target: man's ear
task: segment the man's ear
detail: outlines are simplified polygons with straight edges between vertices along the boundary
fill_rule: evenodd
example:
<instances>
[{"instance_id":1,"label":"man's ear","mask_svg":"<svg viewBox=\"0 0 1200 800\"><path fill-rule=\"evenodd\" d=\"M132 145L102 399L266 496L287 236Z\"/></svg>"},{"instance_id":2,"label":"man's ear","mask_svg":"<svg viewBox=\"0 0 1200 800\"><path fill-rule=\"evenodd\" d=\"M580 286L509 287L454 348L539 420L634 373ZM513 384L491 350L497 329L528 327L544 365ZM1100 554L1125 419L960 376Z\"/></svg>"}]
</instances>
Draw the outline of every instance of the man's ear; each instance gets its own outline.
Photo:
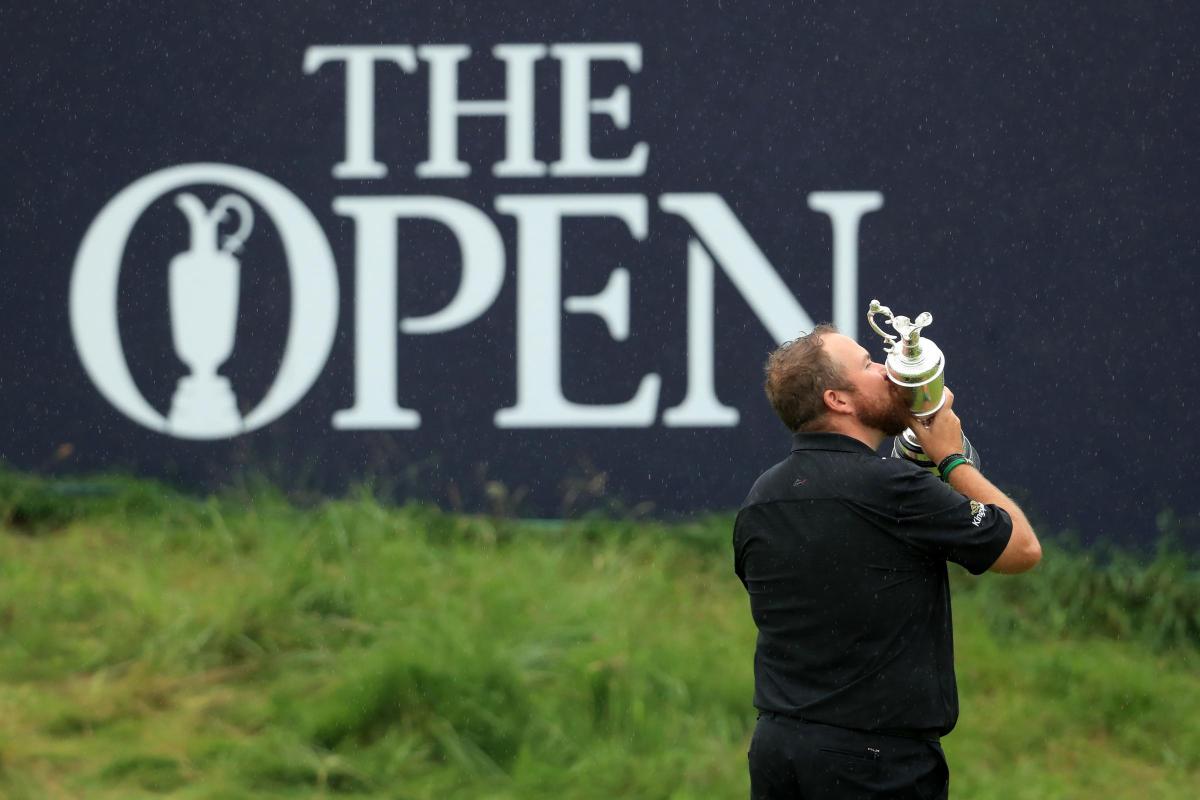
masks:
<instances>
[{"instance_id":1,"label":"man's ear","mask_svg":"<svg viewBox=\"0 0 1200 800\"><path fill-rule=\"evenodd\" d=\"M846 414L845 413L853 413L853 407L849 400L848 393L842 390L830 389L825 389L822 396L827 412Z\"/></svg>"}]
</instances>

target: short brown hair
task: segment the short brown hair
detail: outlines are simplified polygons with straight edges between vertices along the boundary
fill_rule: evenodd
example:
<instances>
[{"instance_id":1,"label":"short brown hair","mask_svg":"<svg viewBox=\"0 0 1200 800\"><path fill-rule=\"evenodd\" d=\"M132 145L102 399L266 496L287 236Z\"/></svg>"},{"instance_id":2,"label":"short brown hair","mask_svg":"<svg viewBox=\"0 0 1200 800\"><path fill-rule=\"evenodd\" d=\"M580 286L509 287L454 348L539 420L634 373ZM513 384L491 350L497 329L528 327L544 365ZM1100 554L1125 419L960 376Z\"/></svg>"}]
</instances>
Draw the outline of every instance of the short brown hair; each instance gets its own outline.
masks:
<instances>
[{"instance_id":1,"label":"short brown hair","mask_svg":"<svg viewBox=\"0 0 1200 800\"><path fill-rule=\"evenodd\" d=\"M848 389L841 370L833 361L823 347L822 334L837 333L836 327L827 323L817 326L808 334L783 343L769 355L764 368L765 375L764 390L774 410L786 426L794 432L819 429L826 412L823 394L826 389Z\"/></svg>"}]
</instances>

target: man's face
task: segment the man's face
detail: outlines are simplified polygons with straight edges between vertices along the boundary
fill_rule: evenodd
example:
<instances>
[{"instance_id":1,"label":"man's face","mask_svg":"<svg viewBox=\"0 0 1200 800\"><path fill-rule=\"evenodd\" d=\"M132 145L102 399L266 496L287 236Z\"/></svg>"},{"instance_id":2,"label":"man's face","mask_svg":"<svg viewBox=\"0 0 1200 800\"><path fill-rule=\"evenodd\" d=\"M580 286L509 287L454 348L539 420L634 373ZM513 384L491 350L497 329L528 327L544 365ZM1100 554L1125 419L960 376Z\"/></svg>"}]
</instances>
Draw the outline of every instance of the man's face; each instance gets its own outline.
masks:
<instances>
[{"instance_id":1,"label":"man's face","mask_svg":"<svg viewBox=\"0 0 1200 800\"><path fill-rule=\"evenodd\" d=\"M897 386L887 378L886 367L881 363L872 361L868 351L852 339L841 334L830 334L823 337L824 345L832 360L841 370L845 383L850 389L856 415L860 422L889 436L899 435L909 426L911 394L910 390Z\"/></svg>"}]
</instances>

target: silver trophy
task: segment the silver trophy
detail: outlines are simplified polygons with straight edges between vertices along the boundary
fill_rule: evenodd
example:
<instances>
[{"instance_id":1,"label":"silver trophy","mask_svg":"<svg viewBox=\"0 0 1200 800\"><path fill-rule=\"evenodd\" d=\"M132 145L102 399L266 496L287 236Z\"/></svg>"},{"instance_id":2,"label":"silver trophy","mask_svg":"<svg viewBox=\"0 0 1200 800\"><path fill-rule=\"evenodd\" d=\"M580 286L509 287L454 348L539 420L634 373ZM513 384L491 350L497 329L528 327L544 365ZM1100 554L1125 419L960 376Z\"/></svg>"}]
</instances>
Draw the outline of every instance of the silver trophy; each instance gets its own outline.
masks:
<instances>
[{"instance_id":1,"label":"silver trophy","mask_svg":"<svg viewBox=\"0 0 1200 800\"><path fill-rule=\"evenodd\" d=\"M923 312L914 320L893 314L889 308L880 304L878 300L871 300L867 318L870 327L884 339L884 348L888 355L885 363L889 379L894 383L912 391L911 412L918 418L930 417L945 404L944 383L945 359L937 345L933 341L921 338L921 331L933 322L930 312ZM937 474L937 465L926 455L911 429L906 429L901 436L895 438L892 451L892 456L905 458ZM979 455L964 433L961 452L978 468L980 464ZM888 334L875 323L876 314L883 314L898 336Z\"/></svg>"}]
</instances>

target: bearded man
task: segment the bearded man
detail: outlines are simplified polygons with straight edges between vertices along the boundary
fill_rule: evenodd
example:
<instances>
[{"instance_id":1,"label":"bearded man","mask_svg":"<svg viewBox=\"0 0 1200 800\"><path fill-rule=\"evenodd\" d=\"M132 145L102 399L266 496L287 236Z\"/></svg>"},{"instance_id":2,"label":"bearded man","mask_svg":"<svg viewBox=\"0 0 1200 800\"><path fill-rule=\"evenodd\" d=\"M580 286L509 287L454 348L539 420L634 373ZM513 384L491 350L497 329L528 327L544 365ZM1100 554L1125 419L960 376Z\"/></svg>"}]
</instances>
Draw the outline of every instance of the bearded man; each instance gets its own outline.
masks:
<instances>
[{"instance_id":1,"label":"bearded man","mask_svg":"<svg viewBox=\"0 0 1200 800\"><path fill-rule=\"evenodd\" d=\"M963 458L951 458L962 449L962 430L948 389L945 406L931 419L917 420L909 413L909 393L889 381L885 370L865 349L827 324L773 351L766 364L765 392L779 417L794 434L791 455L759 477L738 514L734 529L735 571L746 587L757 632L754 703L760 713L748 754L752 799L947 798L949 775L939 738L953 730L958 715L947 560L972 572L1024 573L1040 561L1041 545L1020 508ZM910 426L927 455L944 470L939 477L903 459L879 457L878 447Z\"/></svg>"}]
</instances>

